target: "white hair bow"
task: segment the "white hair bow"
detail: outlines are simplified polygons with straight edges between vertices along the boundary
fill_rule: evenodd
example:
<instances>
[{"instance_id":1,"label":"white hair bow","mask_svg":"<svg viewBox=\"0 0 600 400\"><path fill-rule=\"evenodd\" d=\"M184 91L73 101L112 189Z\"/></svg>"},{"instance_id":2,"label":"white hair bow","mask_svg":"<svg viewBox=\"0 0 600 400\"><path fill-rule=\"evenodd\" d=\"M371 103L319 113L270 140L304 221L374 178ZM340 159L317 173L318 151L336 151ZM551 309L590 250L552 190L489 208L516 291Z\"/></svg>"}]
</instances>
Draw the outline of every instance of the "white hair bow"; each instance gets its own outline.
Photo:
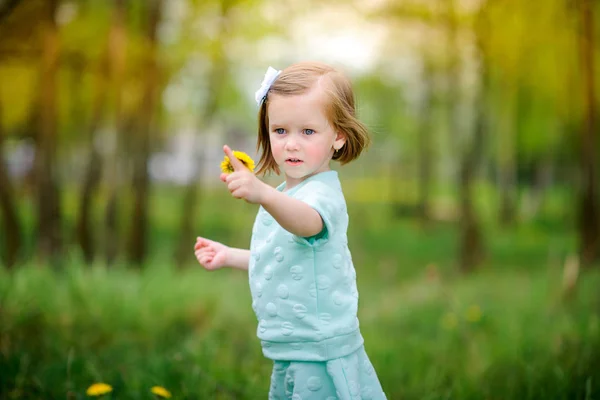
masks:
<instances>
[{"instance_id":1,"label":"white hair bow","mask_svg":"<svg viewBox=\"0 0 600 400\"><path fill-rule=\"evenodd\" d=\"M259 106L266 97L268 91L273 83L282 71L273 68L269 66L266 72L262 83L260 89L255 92L255 100Z\"/></svg>"}]
</instances>

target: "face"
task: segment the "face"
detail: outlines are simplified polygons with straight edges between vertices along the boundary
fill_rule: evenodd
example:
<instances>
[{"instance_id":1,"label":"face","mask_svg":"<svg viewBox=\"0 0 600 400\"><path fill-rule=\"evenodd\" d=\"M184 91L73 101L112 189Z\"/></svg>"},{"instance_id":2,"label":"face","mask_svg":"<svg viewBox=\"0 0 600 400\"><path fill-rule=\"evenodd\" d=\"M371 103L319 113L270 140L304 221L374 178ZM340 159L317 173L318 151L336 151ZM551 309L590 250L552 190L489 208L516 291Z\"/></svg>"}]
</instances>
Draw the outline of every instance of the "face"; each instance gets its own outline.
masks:
<instances>
[{"instance_id":1,"label":"face","mask_svg":"<svg viewBox=\"0 0 600 400\"><path fill-rule=\"evenodd\" d=\"M268 107L269 127L269 133L272 155L279 168L284 172L286 180L286 189L293 187L312 175L329 170L329 163L336 149L341 148L345 142L345 137L334 130L325 114L326 94L320 87L316 86L304 94L290 96L270 95Z\"/></svg>"}]
</instances>

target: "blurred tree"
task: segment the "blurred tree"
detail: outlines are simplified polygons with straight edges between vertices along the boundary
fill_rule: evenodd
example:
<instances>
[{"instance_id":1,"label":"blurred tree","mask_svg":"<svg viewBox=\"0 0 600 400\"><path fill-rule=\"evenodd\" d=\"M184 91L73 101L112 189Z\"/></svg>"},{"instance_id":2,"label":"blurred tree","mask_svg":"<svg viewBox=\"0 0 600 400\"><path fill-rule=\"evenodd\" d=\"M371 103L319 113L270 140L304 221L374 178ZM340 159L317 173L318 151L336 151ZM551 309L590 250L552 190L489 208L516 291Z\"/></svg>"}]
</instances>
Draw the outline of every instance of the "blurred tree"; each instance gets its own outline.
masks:
<instances>
[{"instance_id":1,"label":"blurred tree","mask_svg":"<svg viewBox=\"0 0 600 400\"><path fill-rule=\"evenodd\" d=\"M145 258L148 220L148 199L150 182L148 172L148 163L150 155L150 143L157 125L156 120L157 107L159 103L161 90L160 78L161 72L158 60L157 36L162 12L163 0L152 0L147 3L147 23L144 40L144 61L143 96L137 119L139 125L138 134L132 137L133 151L133 186L134 194L133 217L129 240L129 259L139 266Z\"/></svg>"},{"instance_id":2,"label":"blurred tree","mask_svg":"<svg viewBox=\"0 0 600 400\"><path fill-rule=\"evenodd\" d=\"M11 268L17 260L18 254L21 247L21 231L15 204L12 186L5 166L3 157L4 151L4 136L2 118L2 100L0 97L0 206L2 210L3 230L5 238L5 245L6 253L4 258L4 262L8 268Z\"/></svg>"},{"instance_id":3,"label":"blurred tree","mask_svg":"<svg viewBox=\"0 0 600 400\"><path fill-rule=\"evenodd\" d=\"M391 2L375 12L374 16L388 21L392 29L405 23L411 23L423 33L417 49L421 64L420 88L416 107L414 130L410 125L411 119L407 109L410 104L404 101L402 88L389 82L372 82L368 91L368 102L375 105L375 119L377 125L383 124L388 131L400 139L400 153L406 159L410 159L414 156L417 167L417 197L416 212L422 222L427 223L431 215L431 189L434 179L433 175L436 158L433 150L436 137L436 118L437 98L436 75L440 68L436 49L427 45L436 34L440 24L440 15L431 2ZM403 215L406 206L395 201L402 195L398 193L398 177L394 175L391 190L395 215ZM397 52L396 43L390 42L390 52ZM397 58L394 54L389 61L394 63ZM406 170L406 165L399 165L400 170ZM404 129L397 129L400 125Z\"/></svg>"},{"instance_id":4,"label":"blurred tree","mask_svg":"<svg viewBox=\"0 0 600 400\"><path fill-rule=\"evenodd\" d=\"M79 198L79 209L76 226L76 236L82 251L85 260L88 264L92 261L95 255L95 244L96 240L93 234L93 230L91 224L91 210L93 198L101 178L103 160L98 149L98 141L97 132L101 124L106 110L108 79L109 46L108 41L99 59L97 70L94 76L95 83L93 89L92 109L88 128L87 153L87 163L83 177L83 181Z\"/></svg>"},{"instance_id":5,"label":"blurred tree","mask_svg":"<svg viewBox=\"0 0 600 400\"><path fill-rule=\"evenodd\" d=\"M596 129L595 69L594 50L594 3L590 0L578 0L578 8L580 15L581 31L578 36L581 58L584 105L583 125L581 129L581 139L580 143L581 155L581 184L579 216L580 256L582 264L588 265L600 258L600 218L597 173L596 154L598 150L598 133Z\"/></svg>"},{"instance_id":6,"label":"blurred tree","mask_svg":"<svg viewBox=\"0 0 600 400\"><path fill-rule=\"evenodd\" d=\"M517 140L522 120L518 117L524 113L522 82L517 74L512 73L512 69L507 71L501 68L496 68L493 72L501 83L495 87L495 96L498 98L495 121L497 125L495 132L495 152L497 175L497 187L499 199L498 221L501 226L508 227L514 223L517 211ZM496 23L498 27L502 22L503 32L498 34L506 42L508 57L511 61L510 67L518 71L523 66L525 46L529 45L527 40L518 39L525 37L530 27L520 13L520 6L514 2L510 4L496 1L487 1L480 6L478 30L490 29L489 25ZM495 44L492 37L488 33L481 44L489 54L491 49Z\"/></svg>"},{"instance_id":7,"label":"blurred tree","mask_svg":"<svg viewBox=\"0 0 600 400\"><path fill-rule=\"evenodd\" d=\"M5 238L3 246L5 250L4 257L0 257L8 268L12 268L17 260L19 252L22 246L22 233L17 211L13 186L3 158L5 151L4 145L6 133L4 129L4 116L3 99L0 95L0 206L2 214L2 232ZM0 4L0 34L9 32L11 24L7 24L6 20L11 14L19 3L19 0L12 0ZM0 57L4 61L10 55L14 54L14 45L16 41L13 37L4 34L0 51Z\"/></svg>"},{"instance_id":8,"label":"blurred tree","mask_svg":"<svg viewBox=\"0 0 600 400\"><path fill-rule=\"evenodd\" d=\"M125 0L114 0L112 4L112 16L109 37L109 65L114 106L113 111L114 118L112 144L109 152L106 173L106 181L108 193L108 197L105 212L105 257L108 264L113 263L119 251L120 235L118 223L119 198L118 191L123 174L123 163L119 158L126 130L127 122L123 107L126 41L127 35L125 24L126 13Z\"/></svg>"},{"instance_id":9,"label":"blurred tree","mask_svg":"<svg viewBox=\"0 0 600 400\"><path fill-rule=\"evenodd\" d=\"M4 246L5 250L4 263L8 268L12 268L18 260L19 252L22 246L22 232L15 201L14 191L12 183L3 159L4 151L4 144L6 133L4 129L2 96L0 94L0 206L2 211L3 231L5 238ZM0 57L4 62L8 58L22 53L22 36L19 37L22 30L15 32L15 24L6 21L16 8L21 0L9 0L4 2L0 3L0 35L3 39L0 48Z\"/></svg>"},{"instance_id":10,"label":"blurred tree","mask_svg":"<svg viewBox=\"0 0 600 400\"><path fill-rule=\"evenodd\" d=\"M62 234L56 151L57 153L57 108L59 55L60 47L58 30L55 17L59 2L58 0L49 0L42 3L41 37L42 53L40 65L39 90L40 100L38 104L40 114L37 137L35 162L37 189L38 225L38 244L39 254L43 260L49 258L56 262L62 251Z\"/></svg>"},{"instance_id":11,"label":"blurred tree","mask_svg":"<svg viewBox=\"0 0 600 400\"><path fill-rule=\"evenodd\" d=\"M171 63L178 75L174 81L185 80L187 89L193 91L193 100L189 112L193 117L190 123L199 134L195 135L189 145L193 150L195 169L190 183L186 186L182 201L178 238L174 256L179 266L183 266L192 256L191 248L195 236L192 231L197 230L197 215L203 204L201 180L205 154L213 152L204 150L198 151L201 143L205 142L202 136L208 136L216 131L239 132L236 136L225 133L223 140L228 141L232 147L243 146L242 135L255 130L230 129L234 126L256 126L255 107L249 105L239 79L250 71L260 42L272 33L285 36L287 27L278 20L273 21L264 18L263 11L278 12L274 9L288 5L283 3L272 4L267 8L264 0L213 0L209 1L192 2L195 7L187 12L185 18L179 24L182 32L180 41L166 48L166 52L177 55L183 53L188 55L181 67L177 61Z\"/></svg>"},{"instance_id":12,"label":"blurred tree","mask_svg":"<svg viewBox=\"0 0 600 400\"><path fill-rule=\"evenodd\" d=\"M482 260L484 252L482 234L479 219L474 205L472 188L475 171L482 151L485 126L486 108L484 101L487 87L487 72L484 57L480 57L480 87L478 91L478 99L475 103L475 122L472 137L464 139L462 146L458 146L459 162L458 190L459 202L459 217L460 241L458 246L459 252L459 267L464 272L470 272L477 268ZM448 83L449 131L451 137L458 139L461 135L461 129L459 109L460 103L465 100L461 94L460 57L460 49L457 44L457 32L459 28L459 17L454 0L445 0L444 24L446 29L448 58L447 71ZM482 39L478 36L483 33L475 29L478 44Z\"/></svg>"},{"instance_id":13,"label":"blurred tree","mask_svg":"<svg viewBox=\"0 0 600 400\"><path fill-rule=\"evenodd\" d=\"M489 101L488 103L490 74L489 59L486 52L487 34L489 23L487 19L486 10L487 1L483 0L474 23L475 43L479 65L479 85L474 103L475 111L475 116L473 137L462 159L460 171L460 203L461 227L460 264L463 271L470 272L480 264L484 256L483 236L481 232L481 225L473 201L472 185L474 173L483 153L484 141L489 131Z\"/></svg>"},{"instance_id":14,"label":"blurred tree","mask_svg":"<svg viewBox=\"0 0 600 400\"><path fill-rule=\"evenodd\" d=\"M0 21L10 14L14 9L20 2L22 0L5 0L1 2L0 3Z\"/></svg>"},{"instance_id":15,"label":"blurred tree","mask_svg":"<svg viewBox=\"0 0 600 400\"><path fill-rule=\"evenodd\" d=\"M495 106L493 113L495 144L494 150L500 205L498 216L500 223L509 223L517 217L534 218L543 207L548 187L551 183L570 186L577 181L573 167L579 158L575 149L576 139L574 124L581 116L579 70L563 60L576 57L572 39L575 13L566 12L565 0L548 0L541 9L537 3L517 0L501 1L489 1L486 7L490 27L486 42L486 50L490 58L491 89ZM563 214L570 214L566 207Z\"/></svg>"},{"instance_id":16,"label":"blurred tree","mask_svg":"<svg viewBox=\"0 0 600 400\"><path fill-rule=\"evenodd\" d=\"M447 106L449 142L454 146L453 150L457 156L459 165L458 184L460 240L458 244L458 258L461 271L468 272L472 270L481 262L484 254L482 232L473 200L472 186L476 167L483 149L483 138L485 134L487 114L486 105L479 102L475 103L475 116L473 135L465 134L461 118L461 108L466 101L463 91L462 60L463 56L458 41L458 35L469 29L473 19L468 11L459 10L454 0L402 3L390 2L377 12L376 16L383 16L393 21L402 20L421 21L434 31L441 30L445 38L446 55L444 70L447 82L446 101ZM432 128L428 122L422 121L419 133L419 142L417 150L419 158L420 206L426 205L432 159L430 152L431 135L424 135L423 130ZM433 67L425 49L421 49L420 53L423 58L425 84L422 108L431 109L434 91L432 87ZM481 87L477 96L484 102L488 89L487 70L481 69ZM419 119L431 119L423 111ZM422 46L426 47L428 42L424 41ZM476 40L486 41L482 38Z\"/></svg>"},{"instance_id":17,"label":"blurred tree","mask_svg":"<svg viewBox=\"0 0 600 400\"><path fill-rule=\"evenodd\" d=\"M417 209L420 217L423 223L427 223L430 218L430 199L433 163L434 157L432 153L433 135L434 126L433 119L434 99L435 95L434 78L434 66L431 58L425 54L422 56L424 65L423 70L423 93L420 108L420 126L417 134L418 138L418 177L419 193Z\"/></svg>"},{"instance_id":18,"label":"blurred tree","mask_svg":"<svg viewBox=\"0 0 600 400\"><path fill-rule=\"evenodd\" d=\"M496 136L497 147L498 189L500 200L498 219L500 226L507 227L515 223L517 208L517 140L518 132L521 127L519 115L522 111L522 90L518 86L518 82L509 81L499 95L502 96L503 100L498 111L501 115L499 119L500 127L498 134Z\"/></svg>"},{"instance_id":19,"label":"blurred tree","mask_svg":"<svg viewBox=\"0 0 600 400\"><path fill-rule=\"evenodd\" d=\"M219 95L225 88L225 81L229 72L225 51L225 47L228 43L227 38L231 33L229 29L231 12L236 4L236 0L222 0L215 2L218 9L215 17L217 22L211 42L210 50L207 55L209 64L209 70L207 78L206 100L198 114L198 126L208 128L213 124L218 107ZM200 197L198 191L198 180L196 177L186 188L181 209L180 232L180 238L176 247L175 259L178 265L182 266L189 257L193 240L194 223L199 207ZM197 146L198 138L195 134L193 142L194 150ZM199 179L199 170L197 175Z\"/></svg>"}]
</instances>

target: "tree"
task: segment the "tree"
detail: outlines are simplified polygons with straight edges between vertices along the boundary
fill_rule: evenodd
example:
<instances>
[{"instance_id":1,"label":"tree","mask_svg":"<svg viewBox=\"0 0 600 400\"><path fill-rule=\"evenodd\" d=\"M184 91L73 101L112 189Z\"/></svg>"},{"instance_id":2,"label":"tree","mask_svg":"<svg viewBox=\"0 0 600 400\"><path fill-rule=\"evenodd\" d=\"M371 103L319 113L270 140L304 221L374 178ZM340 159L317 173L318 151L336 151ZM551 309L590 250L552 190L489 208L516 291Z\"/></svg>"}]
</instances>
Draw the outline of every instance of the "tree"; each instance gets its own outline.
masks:
<instances>
[{"instance_id":1,"label":"tree","mask_svg":"<svg viewBox=\"0 0 600 400\"><path fill-rule=\"evenodd\" d=\"M205 61L206 68L193 74L194 80L198 82L196 97L202 100L190 106L194 119L188 123L200 132L190 143L197 165L201 165L203 160L203 152L198 154L197 149L202 134L213 129L218 129L227 124L255 126L255 115L248 113L248 105L242 94L242 89L236 81L236 76L231 72L241 67L246 69L253 54L254 44L272 32L281 33L282 26L262 19L264 9L262 0L214 0L200 2L201 6L196 8L194 13L189 13L181 23L185 30L195 30L198 25L210 25L212 35L194 39L192 43L182 41L166 51L178 54L183 46L186 52L195 53ZM192 250L198 212L201 208L203 192L199 184L201 175L198 169L185 189L180 210L179 233L174 255L178 266L184 266L187 260L193 259ZM281 7L285 10L278 10L284 15L289 3L272 4L271 12L276 12L275 8ZM233 43L238 43L236 54L232 56L227 53ZM235 57L242 61L243 65L236 65ZM262 20L260 26L254 24L255 20ZM239 42L247 44L239 47ZM235 142L229 145L237 146Z\"/></svg>"},{"instance_id":2,"label":"tree","mask_svg":"<svg viewBox=\"0 0 600 400\"><path fill-rule=\"evenodd\" d=\"M418 179L419 189L418 212L423 223L427 223L430 218L430 190L432 178L433 156L431 147L433 142L432 138L433 134L432 112L434 107L435 90L434 83L434 68L430 59L425 55L423 55L424 64L423 97L421 104L420 126L418 133Z\"/></svg>"},{"instance_id":3,"label":"tree","mask_svg":"<svg viewBox=\"0 0 600 400\"><path fill-rule=\"evenodd\" d=\"M92 113L88 128L87 155L88 163L85 170L83 183L80 194L79 205L79 210L76 227L77 239L81 248L85 261L88 263L92 262L95 254L95 239L91 227L91 215L90 215L93 198L101 178L102 164L103 160L97 148L96 141L97 137L96 133L102 121L105 111L107 98L108 64L108 43L100 58L98 65L98 70L95 76L95 82L93 90Z\"/></svg>"},{"instance_id":4,"label":"tree","mask_svg":"<svg viewBox=\"0 0 600 400\"><path fill-rule=\"evenodd\" d=\"M9 15L13 10L20 2L22 0L8 0L0 3L0 21L5 17Z\"/></svg>"},{"instance_id":5,"label":"tree","mask_svg":"<svg viewBox=\"0 0 600 400\"><path fill-rule=\"evenodd\" d=\"M146 236L148 221L148 202L149 188L148 163L150 155L150 144L156 124L156 110L160 93L160 70L157 57L157 40L158 28L161 17L162 0L151 0L147 6L148 20L144 39L145 43L144 82L143 97L138 118L140 129L134 139L133 164L134 171L133 180L134 198L133 217L129 241L129 259L139 265L144 259L146 247Z\"/></svg>"},{"instance_id":6,"label":"tree","mask_svg":"<svg viewBox=\"0 0 600 400\"><path fill-rule=\"evenodd\" d=\"M39 120L35 164L37 185L38 231L39 235L38 242L39 253L42 259L50 258L56 262L62 250L62 233L56 157L57 143L57 122L58 68L60 45L57 25L55 19L58 4L58 0L49 0L43 3L43 11L41 23L42 54L40 67L39 88L40 95L39 108Z\"/></svg>"},{"instance_id":7,"label":"tree","mask_svg":"<svg viewBox=\"0 0 600 400\"><path fill-rule=\"evenodd\" d=\"M462 272L470 272L478 267L484 254L482 235L479 221L473 201L472 186L475 171L482 149L485 126L485 104L481 101L485 98L486 82L486 70L484 61L482 56L481 68L481 86L478 91L479 101L475 101L476 113L473 137L469 140L465 140L466 144L458 149L459 155L459 172L458 181L459 203L459 265ZM460 73L460 64L459 49L457 45L458 17L454 0L446 0L446 13L445 17L448 51L448 84L449 126L450 135L455 138L459 137L460 129L458 109L461 99ZM476 31L476 35L480 33Z\"/></svg>"},{"instance_id":8,"label":"tree","mask_svg":"<svg viewBox=\"0 0 600 400\"><path fill-rule=\"evenodd\" d=\"M582 264L587 265L600 258L600 216L598 192L598 183L596 171L596 154L598 147L598 141L596 129L596 107L594 73L595 64L594 59L594 3L590 0L579 0L578 4L581 26L581 32L579 36L579 44L583 73L584 118L581 130L580 148L581 156L581 181L579 215L580 257Z\"/></svg>"},{"instance_id":9,"label":"tree","mask_svg":"<svg viewBox=\"0 0 600 400\"><path fill-rule=\"evenodd\" d=\"M200 111L198 121L199 126L206 127L210 126L214 120L218 105L218 100L219 92L224 89L224 81L228 72L224 46L226 42L227 25L229 24L229 13L233 4L230 1L222 0L218 2L219 9L218 18L218 23L214 40L214 45L212 53L210 57L211 65L208 75L208 79L207 100ZM195 178L186 188L183 200L180 227L180 238L177 245L175 257L177 264L181 266L188 257L192 246L194 223L199 200L198 185ZM193 142L194 148L197 142L196 137Z\"/></svg>"},{"instance_id":10,"label":"tree","mask_svg":"<svg viewBox=\"0 0 600 400\"><path fill-rule=\"evenodd\" d=\"M2 156L3 152L4 136L2 121L2 104L0 98L0 205L4 222L4 226L3 233L5 237L6 254L5 259L5 263L8 268L11 268L17 260L19 251L21 247L21 231L17 213L14 201L13 191L9 176L6 170Z\"/></svg>"},{"instance_id":11,"label":"tree","mask_svg":"<svg viewBox=\"0 0 600 400\"><path fill-rule=\"evenodd\" d=\"M108 190L108 198L105 211L105 257L107 264L113 263L118 254L120 239L118 224L118 190L120 177L119 164L119 151L123 133L125 129L125 116L123 110L123 81L125 62L125 44L126 40L125 21L125 0L114 0L113 4L111 28L109 35L109 64L112 92L114 99L114 134L113 147L107 163L106 179Z\"/></svg>"},{"instance_id":12,"label":"tree","mask_svg":"<svg viewBox=\"0 0 600 400\"><path fill-rule=\"evenodd\" d=\"M422 73L419 81L420 95L416 108L415 129L397 129L398 126L406 127L409 116L402 114L401 110L406 109L408 104L403 104L401 88L386 82L382 84L370 82L368 92L372 92L368 102L375 103L376 124L385 123L389 131L398 134L403 131L407 133L406 137L401 138L401 151L406 159L407 154L414 154L417 166L417 196L416 213L425 225L431 217L431 188L434 176L435 153L433 149L436 137L436 125L435 120L438 100L436 76L441 69L439 58L436 54L436 48L430 45L438 32L441 24L441 15L431 3L417 2L389 2L374 13L375 17L390 21L392 26L405 24L397 24L398 21L417 25L422 34L416 45L422 65ZM393 204L394 213L401 216L405 206L401 204ZM393 179L391 190L392 198L400 197L393 194L399 190L397 181ZM397 44L392 39L388 45L392 54L397 53ZM389 58L394 62L397 57L394 55ZM401 170L405 169L405 165L400 165ZM392 35L396 36L397 32L393 31Z\"/></svg>"},{"instance_id":13,"label":"tree","mask_svg":"<svg viewBox=\"0 0 600 400\"><path fill-rule=\"evenodd\" d=\"M502 128L497 136L498 147L497 152L498 184L498 188L500 199L500 205L498 219L501 226L508 227L514 223L517 210L517 195L516 191L517 183L517 162L516 152L517 148L516 137L520 128L520 119L518 118L521 102L520 90L517 83L509 80L502 96L503 101L500 107L502 111L499 122Z\"/></svg>"}]
</instances>

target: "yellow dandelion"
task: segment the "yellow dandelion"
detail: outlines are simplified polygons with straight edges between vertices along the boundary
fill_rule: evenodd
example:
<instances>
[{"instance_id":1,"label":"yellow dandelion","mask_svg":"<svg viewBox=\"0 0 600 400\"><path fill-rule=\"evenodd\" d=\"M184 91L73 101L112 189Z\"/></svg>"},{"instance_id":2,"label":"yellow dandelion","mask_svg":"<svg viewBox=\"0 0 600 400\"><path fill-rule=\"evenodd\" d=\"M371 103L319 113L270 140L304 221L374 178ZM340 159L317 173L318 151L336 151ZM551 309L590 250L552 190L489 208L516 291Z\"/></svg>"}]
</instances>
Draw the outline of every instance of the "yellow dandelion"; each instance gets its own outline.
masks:
<instances>
[{"instance_id":1,"label":"yellow dandelion","mask_svg":"<svg viewBox=\"0 0 600 400\"><path fill-rule=\"evenodd\" d=\"M253 173L255 166L254 160L250 156L245 153L241 151L233 151L234 156L238 159ZM228 174L234 172L234 169L232 165L228 156L224 156L224 160L221 163L221 169L224 173Z\"/></svg>"},{"instance_id":2,"label":"yellow dandelion","mask_svg":"<svg viewBox=\"0 0 600 400\"><path fill-rule=\"evenodd\" d=\"M474 323L479 321L480 320L482 316L482 312L479 306L477 305L472 305L467 309L465 317L467 321Z\"/></svg>"},{"instance_id":3,"label":"yellow dandelion","mask_svg":"<svg viewBox=\"0 0 600 400\"><path fill-rule=\"evenodd\" d=\"M154 386L151 388L151 392L157 396L164 398L171 398L171 393L167 390L164 388L160 386Z\"/></svg>"},{"instance_id":4,"label":"yellow dandelion","mask_svg":"<svg viewBox=\"0 0 600 400\"><path fill-rule=\"evenodd\" d=\"M89 396L101 396L110 392L113 390L111 386L107 384L103 383L94 383L87 389L86 394Z\"/></svg>"},{"instance_id":5,"label":"yellow dandelion","mask_svg":"<svg viewBox=\"0 0 600 400\"><path fill-rule=\"evenodd\" d=\"M458 323L458 319L455 313L451 312L449 312L444 315L441 321L442 327L447 330L452 330L456 327Z\"/></svg>"}]
</instances>

